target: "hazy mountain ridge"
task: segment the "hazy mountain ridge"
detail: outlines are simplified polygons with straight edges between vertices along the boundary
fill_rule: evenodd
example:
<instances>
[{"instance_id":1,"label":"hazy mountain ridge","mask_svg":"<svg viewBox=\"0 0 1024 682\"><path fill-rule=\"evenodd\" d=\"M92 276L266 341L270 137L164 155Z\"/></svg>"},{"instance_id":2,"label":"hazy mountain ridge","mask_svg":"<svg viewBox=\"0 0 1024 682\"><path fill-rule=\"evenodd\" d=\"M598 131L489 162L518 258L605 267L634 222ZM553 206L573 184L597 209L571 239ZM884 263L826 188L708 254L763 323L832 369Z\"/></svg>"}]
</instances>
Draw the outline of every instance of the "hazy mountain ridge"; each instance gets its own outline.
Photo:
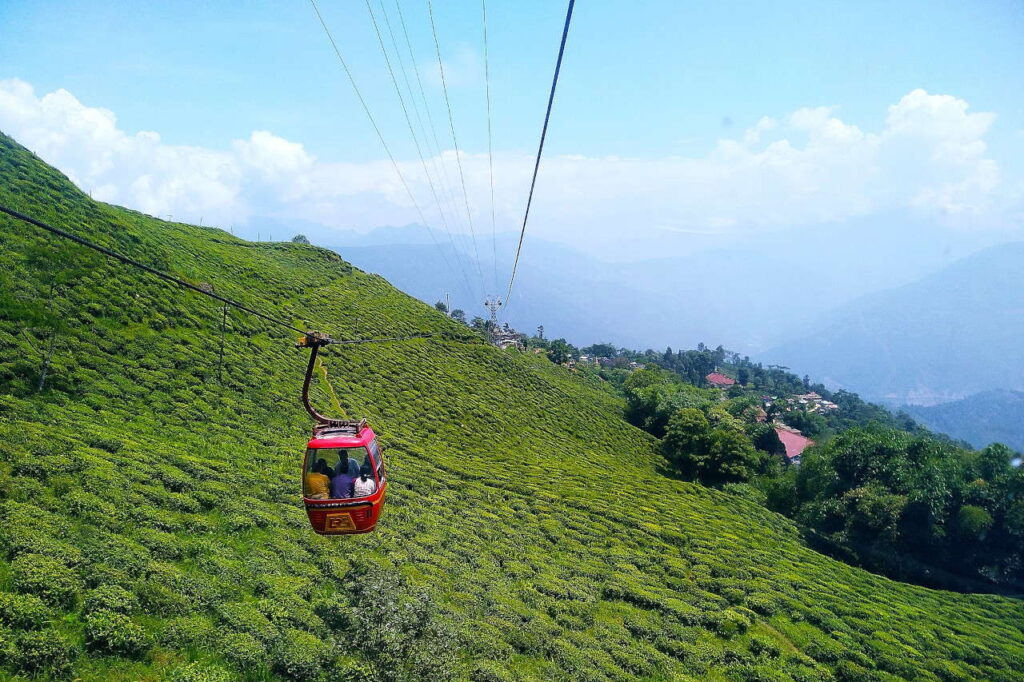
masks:
<instances>
[{"instance_id":1,"label":"hazy mountain ridge","mask_svg":"<svg viewBox=\"0 0 1024 682\"><path fill-rule=\"evenodd\" d=\"M941 229L903 214L871 220L752 235L743 243L734 234L720 237L716 246L706 235L688 252L679 245L665 248L666 255L652 257L650 248L634 248L626 231L620 241L580 242L570 246L527 234L513 300L504 315L516 327L529 332L542 323L550 336L562 336L582 346L601 340L635 348L694 347L701 342L753 354L788 339L836 307L869 292L909 283L942 267L986 243L984 238ZM483 289L479 286L469 240L459 239L459 255L441 234L442 251L457 270L448 270L424 228L408 225L403 228L380 228L369 233L337 232L317 242L342 253L356 264L400 283L403 289L430 303L443 298L444 291L452 292L452 306L462 308L471 316L483 313L481 291L503 295L518 235L503 232L497 238L498 269L495 283L491 238L478 236ZM468 287L458 269L464 270L471 281Z\"/></svg>"},{"instance_id":2,"label":"hazy mountain ridge","mask_svg":"<svg viewBox=\"0 0 1024 682\"><path fill-rule=\"evenodd\" d=\"M976 447L982 447L993 442L1001 442L1020 452L1024 452L1024 391L994 390L971 395L963 399L930 407L908 406L903 408L913 417L929 428L965 441Z\"/></svg>"},{"instance_id":3,"label":"hazy mountain ridge","mask_svg":"<svg viewBox=\"0 0 1024 682\"><path fill-rule=\"evenodd\" d=\"M870 399L903 404L935 404L996 388L1024 390L1024 358L1019 350L1024 329L1024 242L1016 242L987 248L912 284L867 295L824 315L819 322L798 337L761 355L766 360L794 366L829 384L849 388Z\"/></svg>"}]
</instances>

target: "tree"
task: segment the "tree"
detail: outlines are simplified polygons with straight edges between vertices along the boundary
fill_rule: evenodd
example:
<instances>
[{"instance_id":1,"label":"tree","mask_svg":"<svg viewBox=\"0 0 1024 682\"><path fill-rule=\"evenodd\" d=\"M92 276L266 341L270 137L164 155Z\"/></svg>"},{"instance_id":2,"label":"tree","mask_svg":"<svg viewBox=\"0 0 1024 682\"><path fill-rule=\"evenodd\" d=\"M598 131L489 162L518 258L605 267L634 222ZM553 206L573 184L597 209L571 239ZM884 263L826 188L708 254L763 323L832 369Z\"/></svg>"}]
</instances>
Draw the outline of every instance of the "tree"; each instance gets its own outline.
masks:
<instances>
[{"instance_id":1,"label":"tree","mask_svg":"<svg viewBox=\"0 0 1024 682\"><path fill-rule=\"evenodd\" d=\"M548 358L556 364L562 364L567 362L572 357L575 350L565 339L560 338L551 342L547 352Z\"/></svg>"},{"instance_id":2,"label":"tree","mask_svg":"<svg viewBox=\"0 0 1024 682\"><path fill-rule=\"evenodd\" d=\"M296 234L291 240L292 243L301 244L310 244L309 240L306 236L301 234Z\"/></svg>"},{"instance_id":3,"label":"tree","mask_svg":"<svg viewBox=\"0 0 1024 682\"><path fill-rule=\"evenodd\" d=\"M711 427L703 412L695 408L683 408L674 413L669 420L662 446L664 456L684 475L690 478L696 478L702 469L707 456Z\"/></svg>"},{"instance_id":4,"label":"tree","mask_svg":"<svg viewBox=\"0 0 1024 682\"><path fill-rule=\"evenodd\" d=\"M793 428L798 429L804 435L810 438L818 438L824 435L828 428L825 418L818 414L797 409L783 413L782 418L785 423Z\"/></svg>"},{"instance_id":5,"label":"tree","mask_svg":"<svg viewBox=\"0 0 1024 682\"><path fill-rule=\"evenodd\" d=\"M466 319L465 312L461 309L455 309L451 311L450 317L460 322L465 323Z\"/></svg>"},{"instance_id":6,"label":"tree","mask_svg":"<svg viewBox=\"0 0 1024 682\"><path fill-rule=\"evenodd\" d=\"M759 423L750 427L749 432L754 447L764 452L774 455L785 455L785 447L773 426L767 423Z\"/></svg>"},{"instance_id":7,"label":"tree","mask_svg":"<svg viewBox=\"0 0 1024 682\"><path fill-rule=\"evenodd\" d=\"M747 368L743 367L738 370L737 376L740 385L747 386L750 380L750 372Z\"/></svg>"},{"instance_id":8,"label":"tree","mask_svg":"<svg viewBox=\"0 0 1024 682\"><path fill-rule=\"evenodd\" d=\"M537 328L537 338L541 340L544 340L544 326L540 324Z\"/></svg>"},{"instance_id":9,"label":"tree","mask_svg":"<svg viewBox=\"0 0 1024 682\"><path fill-rule=\"evenodd\" d=\"M439 300L434 305L435 309L440 312L446 314L448 313L448 307L444 302Z\"/></svg>"},{"instance_id":10,"label":"tree","mask_svg":"<svg viewBox=\"0 0 1024 682\"><path fill-rule=\"evenodd\" d=\"M486 331L487 327L487 323L482 317L476 316L472 318L470 325L473 329L480 331Z\"/></svg>"},{"instance_id":11,"label":"tree","mask_svg":"<svg viewBox=\"0 0 1024 682\"><path fill-rule=\"evenodd\" d=\"M582 349L583 352L594 357L615 357L618 353L616 347L610 343L597 343Z\"/></svg>"},{"instance_id":12,"label":"tree","mask_svg":"<svg viewBox=\"0 0 1024 682\"><path fill-rule=\"evenodd\" d=\"M755 449L737 421L724 410L712 410L713 421L698 408L684 408L675 412L669 420L663 444L663 452L682 474L711 485L750 480L763 467L763 456Z\"/></svg>"}]
</instances>

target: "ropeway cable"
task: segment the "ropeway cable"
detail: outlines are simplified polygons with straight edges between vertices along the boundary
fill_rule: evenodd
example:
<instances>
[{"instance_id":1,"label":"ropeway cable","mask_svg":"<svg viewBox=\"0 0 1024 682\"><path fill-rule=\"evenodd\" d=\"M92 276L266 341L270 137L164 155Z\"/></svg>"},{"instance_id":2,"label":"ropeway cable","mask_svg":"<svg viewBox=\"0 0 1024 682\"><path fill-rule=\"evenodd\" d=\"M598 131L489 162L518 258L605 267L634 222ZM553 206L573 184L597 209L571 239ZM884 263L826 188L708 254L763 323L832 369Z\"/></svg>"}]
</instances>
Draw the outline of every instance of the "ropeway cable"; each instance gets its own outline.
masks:
<instances>
[{"instance_id":1,"label":"ropeway cable","mask_svg":"<svg viewBox=\"0 0 1024 682\"><path fill-rule=\"evenodd\" d=\"M504 301L507 308L512 290L516 275L528 219L544 145L560 71L572 15L575 0L569 0L567 12L550 92L536 159L522 225L508 287Z\"/></svg>"},{"instance_id":2,"label":"ropeway cable","mask_svg":"<svg viewBox=\"0 0 1024 682\"><path fill-rule=\"evenodd\" d=\"M170 274L147 265L137 260L84 238L48 224L8 207L0 205L0 212L19 220L26 222L57 236L71 241L128 265L142 270L163 280L217 300L224 304L246 312L271 323L305 335L309 331L294 326L290 323L215 293ZM355 339L331 339L330 345L349 345L396 342L420 339L439 338L455 341L471 341L475 339L445 332L426 332L401 336Z\"/></svg>"}]
</instances>

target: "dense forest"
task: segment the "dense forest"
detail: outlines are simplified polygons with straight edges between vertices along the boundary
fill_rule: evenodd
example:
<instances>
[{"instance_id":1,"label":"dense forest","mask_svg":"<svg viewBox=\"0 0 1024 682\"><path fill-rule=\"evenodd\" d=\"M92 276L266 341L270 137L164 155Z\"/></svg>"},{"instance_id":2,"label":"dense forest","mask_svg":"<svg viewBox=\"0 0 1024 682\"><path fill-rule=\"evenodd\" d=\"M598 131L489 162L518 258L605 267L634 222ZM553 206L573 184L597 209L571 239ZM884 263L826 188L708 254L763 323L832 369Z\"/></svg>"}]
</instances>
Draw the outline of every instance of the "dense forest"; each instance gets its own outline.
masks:
<instances>
[{"instance_id":1,"label":"dense forest","mask_svg":"<svg viewBox=\"0 0 1024 682\"><path fill-rule=\"evenodd\" d=\"M306 359L292 336L238 310L224 314L211 300L63 245L27 224L0 218L0 679L163 680L650 680L1022 680L1024 609L1019 600L988 594L953 594L892 581L832 559L811 547L797 524L746 496L673 477L660 440L623 417L630 405L611 381L563 367L531 352L496 349L458 323L322 249L299 243L249 243L216 229L172 223L96 202L8 138L0 136L0 202L296 324L359 337L438 332L447 338L331 348L314 397L323 408L370 419L384 446L389 468L389 500L374 534L330 540L311 532L300 502L300 460L310 424L297 398ZM726 418L710 405L707 419Z\"/></svg>"}]
</instances>

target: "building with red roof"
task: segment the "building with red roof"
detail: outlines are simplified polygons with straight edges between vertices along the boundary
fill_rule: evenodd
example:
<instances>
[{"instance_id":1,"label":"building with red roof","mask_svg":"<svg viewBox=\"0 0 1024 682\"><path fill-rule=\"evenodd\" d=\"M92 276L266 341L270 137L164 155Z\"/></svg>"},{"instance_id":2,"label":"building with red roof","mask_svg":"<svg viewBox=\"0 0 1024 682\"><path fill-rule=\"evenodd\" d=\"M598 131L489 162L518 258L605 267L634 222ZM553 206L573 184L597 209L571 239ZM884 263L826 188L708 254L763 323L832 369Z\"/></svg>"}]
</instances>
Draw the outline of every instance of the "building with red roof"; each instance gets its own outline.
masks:
<instances>
[{"instance_id":1,"label":"building with red roof","mask_svg":"<svg viewBox=\"0 0 1024 682\"><path fill-rule=\"evenodd\" d=\"M776 424L775 431L785 448L785 455L788 461L792 464L798 464L805 449L815 444L813 440L802 435L799 431L782 426Z\"/></svg>"},{"instance_id":2,"label":"building with red roof","mask_svg":"<svg viewBox=\"0 0 1024 682\"><path fill-rule=\"evenodd\" d=\"M736 384L735 380L725 375L718 372L712 372L706 376L706 380L712 387L721 388L727 388Z\"/></svg>"}]
</instances>

